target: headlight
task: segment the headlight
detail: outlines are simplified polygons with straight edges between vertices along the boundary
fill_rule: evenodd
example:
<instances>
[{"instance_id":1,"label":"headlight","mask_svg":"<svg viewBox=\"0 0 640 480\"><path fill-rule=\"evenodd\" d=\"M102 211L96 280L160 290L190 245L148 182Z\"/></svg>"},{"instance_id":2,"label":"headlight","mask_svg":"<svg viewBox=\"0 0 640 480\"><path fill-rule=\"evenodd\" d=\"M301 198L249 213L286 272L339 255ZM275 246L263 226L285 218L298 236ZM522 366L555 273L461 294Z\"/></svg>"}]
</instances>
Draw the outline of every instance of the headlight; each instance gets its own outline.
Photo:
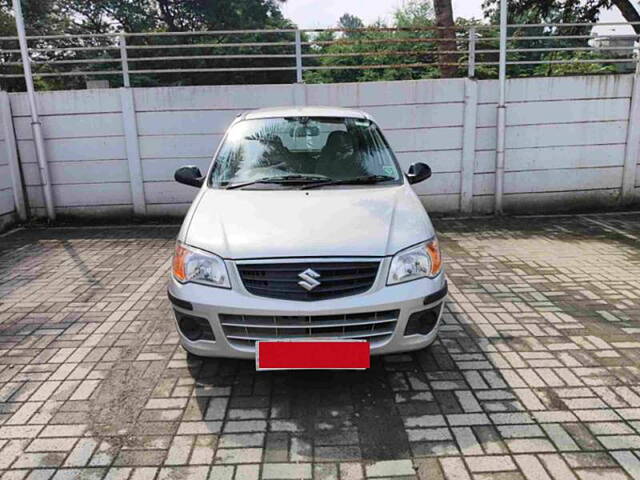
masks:
<instances>
[{"instance_id":1,"label":"headlight","mask_svg":"<svg viewBox=\"0 0 640 480\"><path fill-rule=\"evenodd\" d=\"M442 261L437 238L433 239L424 243L411 247L400 252L395 255L392 260L387 281L387 285L391 285L401 283L426 277L432 278L439 274L442 268Z\"/></svg>"},{"instance_id":2,"label":"headlight","mask_svg":"<svg viewBox=\"0 0 640 480\"><path fill-rule=\"evenodd\" d=\"M182 283L187 283L192 282L217 287L226 288L230 288L230 285L226 268L223 260L219 257L213 254L177 242L173 259L173 275L176 280Z\"/></svg>"}]
</instances>

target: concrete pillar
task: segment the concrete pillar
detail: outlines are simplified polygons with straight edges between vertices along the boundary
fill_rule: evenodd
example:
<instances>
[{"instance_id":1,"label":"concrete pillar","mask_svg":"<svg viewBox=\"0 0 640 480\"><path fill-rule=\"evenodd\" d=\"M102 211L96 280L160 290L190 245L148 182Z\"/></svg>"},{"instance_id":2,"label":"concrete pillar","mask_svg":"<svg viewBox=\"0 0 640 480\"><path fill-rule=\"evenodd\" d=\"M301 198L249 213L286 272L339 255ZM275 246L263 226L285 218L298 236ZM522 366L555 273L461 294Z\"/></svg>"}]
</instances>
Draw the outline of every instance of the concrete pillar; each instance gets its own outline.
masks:
<instances>
[{"instance_id":1,"label":"concrete pillar","mask_svg":"<svg viewBox=\"0 0 640 480\"><path fill-rule=\"evenodd\" d=\"M146 215L146 204L144 190L143 175L139 150L138 134L133 89L124 87L119 89L121 98L123 126L125 136L126 152L128 161L130 182L133 202L134 214L139 215Z\"/></svg>"},{"instance_id":2,"label":"concrete pillar","mask_svg":"<svg viewBox=\"0 0 640 480\"><path fill-rule=\"evenodd\" d=\"M475 79L467 78L465 82L463 125L462 158L461 170L460 211L465 214L471 214L473 209L473 189L475 165L476 135L478 92L478 84Z\"/></svg>"}]
</instances>

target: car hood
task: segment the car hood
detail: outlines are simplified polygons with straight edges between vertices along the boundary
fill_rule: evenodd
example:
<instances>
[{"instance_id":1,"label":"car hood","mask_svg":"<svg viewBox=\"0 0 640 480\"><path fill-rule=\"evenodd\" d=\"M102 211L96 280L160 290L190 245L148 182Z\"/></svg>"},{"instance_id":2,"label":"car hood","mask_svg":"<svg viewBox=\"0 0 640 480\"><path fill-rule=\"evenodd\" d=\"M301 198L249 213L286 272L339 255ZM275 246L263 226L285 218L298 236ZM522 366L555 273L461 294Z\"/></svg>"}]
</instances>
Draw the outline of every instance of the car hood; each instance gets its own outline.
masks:
<instances>
[{"instance_id":1,"label":"car hood","mask_svg":"<svg viewBox=\"0 0 640 480\"><path fill-rule=\"evenodd\" d=\"M408 185L302 190L221 190L208 188L202 191L186 221L189 222L183 242L230 259L289 257L349 256L378 256L391 255L404 248L430 238L434 233L429 217L415 194Z\"/></svg>"}]
</instances>

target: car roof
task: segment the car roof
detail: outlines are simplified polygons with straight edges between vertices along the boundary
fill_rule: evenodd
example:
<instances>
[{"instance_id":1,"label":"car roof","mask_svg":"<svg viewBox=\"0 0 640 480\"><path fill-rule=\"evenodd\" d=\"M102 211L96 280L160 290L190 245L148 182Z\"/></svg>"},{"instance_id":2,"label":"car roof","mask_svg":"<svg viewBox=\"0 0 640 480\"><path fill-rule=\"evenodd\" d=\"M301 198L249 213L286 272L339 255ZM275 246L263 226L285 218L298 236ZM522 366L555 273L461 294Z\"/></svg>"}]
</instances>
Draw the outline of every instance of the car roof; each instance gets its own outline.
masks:
<instances>
[{"instance_id":1,"label":"car roof","mask_svg":"<svg viewBox=\"0 0 640 480\"><path fill-rule=\"evenodd\" d=\"M290 117L338 117L361 118L373 120L371 116L365 112L359 110L339 107L321 106L292 106L286 107L279 107L265 108L249 111L243 114L239 119L252 119Z\"/></svg>"}]
</instances>

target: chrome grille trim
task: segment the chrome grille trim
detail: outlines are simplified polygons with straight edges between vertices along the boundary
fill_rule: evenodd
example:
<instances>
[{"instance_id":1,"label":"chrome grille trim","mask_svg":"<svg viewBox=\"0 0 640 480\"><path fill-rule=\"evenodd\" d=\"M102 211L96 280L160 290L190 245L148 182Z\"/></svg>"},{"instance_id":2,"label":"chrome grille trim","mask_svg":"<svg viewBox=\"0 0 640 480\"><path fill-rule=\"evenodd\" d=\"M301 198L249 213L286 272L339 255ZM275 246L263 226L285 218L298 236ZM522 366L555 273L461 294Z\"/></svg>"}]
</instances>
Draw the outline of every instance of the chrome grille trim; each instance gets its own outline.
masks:
<instances>
[{"instance_id":1,"label":"chrome grille trim","mask_svg":"<svg viewBox=\"0 0 640 480\"><path fill-rule=\"evenodd\" d=\"M325 335L318 338L327 339L350 339L363 338L363 339L380 336L384 336L392 334L394 330L391 330L373 333L367 332L363 332L346 335ZM274 338L270 336L227 335L227 339L240 340L252 341L265 340L274 340ZM286 339L295 339L298 337L289 337ZM300 338L309 338L307 337L300 336Z\"/></svg>"},{"instance_id":2,"label":"chrome grille trim","mask_svg":"<svg viewBox=\"0 0 640 480\"><path fill-rule=\"evenodd\" d=\"M277 328L297 329L322 328L331 328L337 326L333 323L321 322L311 324L297 325L280 324ZM225 322L221 324L224 326L244 328L270 329L274 329L274 324L255 324L239 323ZM357 321L351 322L345 322L340 325L344 327L389 323L394 323L397 319L391 319L389 320Z\"/></svg>"},{"instance_id":3,"label":"chrome grille trim","mask_svg":"<svg viewBox=\"0 0 640 480\"><path fill-rule=\"evenodd\" d=\"M334 315L320 315L284 316L280 315L268 316L224 314L219 314L219 320L226 338L231 342L246 346L253 346L257 340L310 339L308 338L362 339L379 342L391 337L395 329L400 311L396 310L372 312Z\"/></svg>"}]
</instances>

